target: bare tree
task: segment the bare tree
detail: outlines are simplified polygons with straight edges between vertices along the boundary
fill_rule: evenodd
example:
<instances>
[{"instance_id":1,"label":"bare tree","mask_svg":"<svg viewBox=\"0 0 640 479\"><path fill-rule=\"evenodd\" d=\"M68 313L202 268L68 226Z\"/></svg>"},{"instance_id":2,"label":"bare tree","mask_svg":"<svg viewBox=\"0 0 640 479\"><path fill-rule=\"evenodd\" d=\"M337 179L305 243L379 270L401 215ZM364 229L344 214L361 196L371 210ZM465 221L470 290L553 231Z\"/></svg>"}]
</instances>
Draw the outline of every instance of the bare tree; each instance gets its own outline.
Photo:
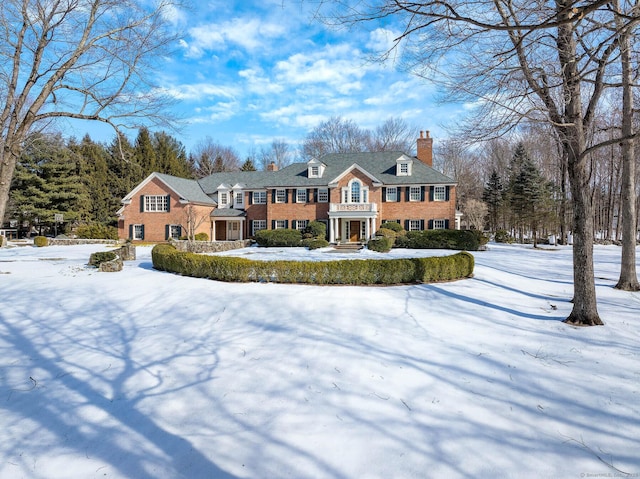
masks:
<instances>
[{"instance_id":1,"label":"bare tree","mask_svg":"<svg viewBox=\"0 0 640 479\"><path fill-rule=\"evenodd\" d=\"M464 222L465 221L469 229L477 229L483 232L485 222L488 212L488 208L485 202L475 199L468 199L463 205L462 209Z\"/></svg>"},{"instance_id":2,"label":"bare tree","mask_svg":"<svg viewBox=\"0 0 640 479\"><path fill-rule=\"evenodd\" d=\"M184 208L183 217L184 224L182 226L186 233L187 239L190 241L195 241L196 230L209 218L208 212L200 210L191 203Z\"/></svg>"},{"instance_id":3,"label":"bare tree","mask_svg":"<svg viewBox=\"0 0 640 479\"><path fill-rule=\"evenodd\" d=\"M266 170L270 164L274 164L279 170L292 163L294 158L294 152L286 141L282 139L274 139L269 148L261 148L260 155L260 163L263 170Z\"/></svg>"},{"instance_id":4,"label":"bare tree","mask_svg":"<svg viewBox=\"0 0 640 479\"><path fill-rule=\"evenodd\" d=\"M333 117L322 123L308 134L304 141L302 151L305 159L318 158L329 153L345 153L366 151L370 143L370 135L368 131L361 128L351 120L346 120L339 117Z\"/></svg>"},{"instance_id":5,"label":"bare tree","mask_svg":"<svg viewBox=\"0 0 640 479\"><path fill-rule=\"evenodd\" d=\"M577 325L603 325L597 310L593 261L593 213L591 198L589 153L607 144L589 145L586 136L609 80L607 76L618 47L616 35L609 28L615 15L610 6L611 0L556 0L541 3L522 0L442 0L424 1L384 0L374 3L343 0L326 0L322 3L341 4L338 22L355 25L361 22L384 19L387 25L395 19L402 25L396 44L405 46L409 66L418 74L434 77L431 73L436 72L445 85L451 100L470 99L477 102L475 127L478 137L497 136L526 122L545 122L552 127L558 139L566 165L573 208L573 238L574 288L573 309L566 322ZM636 15L618 15L619 28L632 29L639 21ZM438 63L443 56L453 52L445 62ZM435 70L444 63L446 72Z\"/></svg>"},{"instance_id":6,"label":"bare tree","mask_svg":"<svg viewBox=\"0 0 640 479\"><path fill-rule=\"evenodd\" d=\"M381 125L377 127L370 137L370 144L368 148L369 151L401 151L410 154L414 152L416 145L416 139L418 136L418 128L410 127L402 118L389 118Z\"/></svg>"},{"instance_id":7,"label":"bare tree","mask_svg":"<svg viewBox=\"0 0 640 479\"><path fill-rule=\"evenodd\" d=\"M170 27L170 9L176 6L175 0L161 0L150 8L148 2L129 0L4 0L0 8L0 220L4 217L12 176L25 139L30 132L46 126L60 118L101 121L110 124L117 130L121 127L165 123L167 100L151 83L154 71L152 61L162 56L175 38Z\"/></svg>"},{"instance_id":8,"label":"bare tree","mask_svg":"<svg viewBox=\"0 0 640 479\"><path fill-rule=\"evenodd\" d=\"M196 144L191 153L191 160L193 163L197 178L202 178L218 172L231 171L239 171L241 164L238 153L231 147L223 146L208 136Z\"/></svg>"}]
</instances>

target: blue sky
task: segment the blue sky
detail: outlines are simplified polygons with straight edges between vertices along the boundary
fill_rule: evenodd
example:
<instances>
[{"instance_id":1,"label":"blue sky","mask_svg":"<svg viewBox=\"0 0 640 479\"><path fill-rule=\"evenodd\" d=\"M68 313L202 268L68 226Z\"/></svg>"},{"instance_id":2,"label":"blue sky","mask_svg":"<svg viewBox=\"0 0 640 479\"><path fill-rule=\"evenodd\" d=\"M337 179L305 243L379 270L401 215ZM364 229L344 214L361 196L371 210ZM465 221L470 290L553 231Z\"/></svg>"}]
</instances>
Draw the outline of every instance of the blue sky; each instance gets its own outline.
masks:
<instances>
[{"instance_id":1,"label":"blue sky","mask_svg":"<svg viewBox=\"0 0 640 479\"><path fill-rule=\"evenodd\" d=\"M381 64L369 60L371 54L388 48L396 32L373 25L363 25L357 30L333 30L312 19L312 3L292 0L227 1L193 1L193 10L176 10L172 20L184 35L183 40L175 47L173 55L163 60L157 82L176 102L174 109L185 120L185 127L174 135L189 149L207 136L226 146L232 146L244 157L253 149L268 147L274 139L285 140L295 149L315 126L333 116L352 120L361 127L372 129L391 117L402 117L410 126L431 131L436 140L446 134L441 125L452 121L460 112L458 107L436 105L436 89L424 80L398 70L392 62ZM111 131L95 130L89 132L96 140L108 140L114 136Z\"/></svg>"}]
</instances>

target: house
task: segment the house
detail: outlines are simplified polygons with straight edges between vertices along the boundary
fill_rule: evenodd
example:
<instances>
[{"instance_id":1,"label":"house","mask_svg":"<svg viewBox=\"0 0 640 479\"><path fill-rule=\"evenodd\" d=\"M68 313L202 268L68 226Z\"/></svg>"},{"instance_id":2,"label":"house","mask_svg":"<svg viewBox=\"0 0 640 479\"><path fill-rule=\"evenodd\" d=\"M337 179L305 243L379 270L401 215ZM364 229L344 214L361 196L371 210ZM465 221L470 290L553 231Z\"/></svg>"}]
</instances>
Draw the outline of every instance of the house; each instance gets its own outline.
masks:
<instances>
[{"instance_id":1,"label":"house","mask_svg":"<svg viewBox=\"0 0 640 479\"><path fill-rule=\"evenodd\" d=\"M122 200L118 226L120 238L156 242L204 232L215 241L241 240L251 237L259 230L285 228L303 230L313 219L327 224L328 240L332 243L366 241L372 237L383 222L390 221L399 222L407 230L442 229L454 228L457 223L455 205L456 181L432 168L432 139L427 132L421 132L417 142L417 158L396 151L331 154L305 162L292 164L280 170L273 165L266 171L216 173L199 180L191 180L153 172Z\"/></svg>"}]
</instances>

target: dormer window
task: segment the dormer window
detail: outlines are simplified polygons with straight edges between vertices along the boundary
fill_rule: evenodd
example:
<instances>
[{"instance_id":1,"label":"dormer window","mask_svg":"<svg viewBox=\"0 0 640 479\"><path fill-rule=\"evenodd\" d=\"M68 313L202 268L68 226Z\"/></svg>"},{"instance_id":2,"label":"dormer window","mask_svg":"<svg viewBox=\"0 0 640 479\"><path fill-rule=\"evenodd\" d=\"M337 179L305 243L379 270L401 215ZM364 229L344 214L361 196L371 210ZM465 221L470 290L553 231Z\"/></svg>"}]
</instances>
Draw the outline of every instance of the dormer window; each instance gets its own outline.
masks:
<instances>
[{"instance_id":1,"label":"dormer window","mask_svg":"<svg viewBox=\"0 0 640 479\"><path fill-rule=\"evenodd\" d=\"M321 178L324 172L326 166L320 161L313 159L307 163L308 167L308 178Z\"/></svg>"},{"instance_id":2,"label":"dormer window","mask_svg":"<svg viewBox=\"0 0 640 479\"><path fill-rule=\"evenodd\" d=\"M218 202L220 207L223 207L228 205L228 193L226 192L220 192L219 195L219 200Z\"/></svg>"},{"instance_id":3,"label":"dormer window","mask_svg":"<svg viewBox=\"0 0 640 479\"><path fill-rule=\"evenodd\" d=\"M396 160L396 176L411 176L412 170L412 161L404 156Z\"/></svg>"}]
</instances>

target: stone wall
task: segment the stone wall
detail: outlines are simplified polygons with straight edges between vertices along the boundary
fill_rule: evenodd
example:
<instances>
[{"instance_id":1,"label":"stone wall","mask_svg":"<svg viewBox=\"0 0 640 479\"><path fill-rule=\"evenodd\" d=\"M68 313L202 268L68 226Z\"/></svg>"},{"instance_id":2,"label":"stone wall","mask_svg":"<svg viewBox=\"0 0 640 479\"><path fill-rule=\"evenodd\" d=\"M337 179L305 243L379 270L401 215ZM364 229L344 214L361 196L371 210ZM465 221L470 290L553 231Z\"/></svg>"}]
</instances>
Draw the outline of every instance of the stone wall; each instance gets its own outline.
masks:
<instances>
[{"instance_id":1,"label":"stone wall","mask_svg":"<svg viewBox=\"0 0 640 479\"><path fill-rule=\"evenodd\" d=\"M118 240L96 239L66 239L48 238L48 245L65 246L75 245L98 244L104 244L115 245L120 244L123 242Z\"/></svg>"},{"instance_id":2,"label":"stone wall","mask_svg":"<svg viewBox=\"0 0 640 479\"><path fill-rule=\"evenodd\" d=\"M171 241L170 243L180 251L198 253L209 253L226 251L243 248L248 246L251 244L251 240L238 240L236 241L213 242L199 241Z\"/></svg>"}]
</instances>

